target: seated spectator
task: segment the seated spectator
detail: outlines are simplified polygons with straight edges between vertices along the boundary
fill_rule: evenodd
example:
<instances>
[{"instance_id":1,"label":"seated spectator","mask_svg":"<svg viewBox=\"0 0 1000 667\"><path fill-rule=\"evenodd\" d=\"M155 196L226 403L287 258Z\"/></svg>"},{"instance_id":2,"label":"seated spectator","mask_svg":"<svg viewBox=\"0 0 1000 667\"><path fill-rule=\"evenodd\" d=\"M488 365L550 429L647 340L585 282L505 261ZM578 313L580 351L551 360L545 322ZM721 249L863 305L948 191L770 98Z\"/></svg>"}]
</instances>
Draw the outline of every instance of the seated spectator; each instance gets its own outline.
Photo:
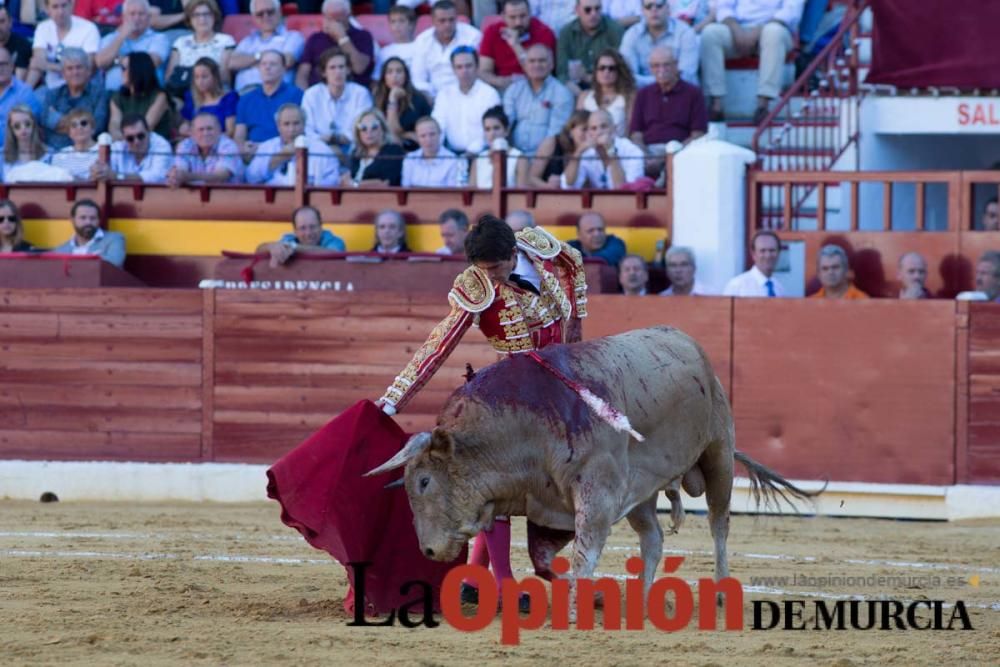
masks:
<instances>
[{"instance_id":1,"label":"seated spectator","mask_svg":"<svg viewBox=\"0 0 1000 667\"><path fill-rule=\"evenodd\" d=\"M977 264L975 279L976 290L984 294L988 302L1000 303L1000 252L994 251L988 251L982 255Z\"/></svg>"},{"instance_id":2,"label":"seated spectator","mask_svg":"<svg viewBox=\"0 0 1000 667\"><path fill-rule=\"evenodd\" d=\"M435 251L438 254L458 256L465 256L464 244L469 228L469 221L467 216L461 211L457 209L446 209L439 217L440 233L444 245Z\"/></svg>"},{"instance_id":3,"label":"seated spectator","mask_svg":"<svg viewBox=\"0 0 1000 667\"><path fill-rule=\"evenodd\" d=\"M67 48L78 48L86 54L88 65L93 65L92 60L99 48L100 36L96 25L92 22L73 15L73 0L45 0L45 7L49 18L39 23L35 31L33 45L33 53L26 82L33 90L44 77L45 86L51 90L64 85L62 59Z\"/></svg>"},{"instance_id":4,"label":"seated spectator","mask_svg":"<svg viewBox=\"0 0 1000 667\"><path fill-rule=\"evenodd\" d=\"M707 130L707 116L703 95L697 87L680 79L674 54L666 47L657 47L650 53L650 67L656 78L655 82L639 90L632 112L629 130L632 141L643 149L649 159L647 165L647 173L655 177L663 168L665 161L665 146L672 141L689 142L704 135Z\"/></svg>"},{"instance_id":5,"label":"seated spectator","mask_svg":"<svg viewBox=\"0 0 1000 667\"><path fill-rule=\"evenodd\" d=\"M501 106L496 106L484 113L482 125L486 148L473 160L470 171L470 183L475 187L481 189L491 189L493 185L493 163L491 155L495 140L502 140L507 143L509 128L509 121ZM529 160L515 147L509 145L507 153L506 174L505 182L507 187L527 187Z\"/></svg>"},{"instance_id":6,"label":"seated spectator","mask_svg":"<svg viewBox=\"0 0 1000 667\"><path fill-rule=\"evenodd\" d=\"M317 84L324 80L324 66L321 62L326 52L333 48L337 48L343 52L346 57L350 77L353 82L366 88L370 87L376 62L374 39L369 32L351 25L351 4L346 0L325 0L322 5L323 25L322 30L312 34L306 42L296 72L295 80L299 86L303 88Z\"/></svg>"},{"instance_id":7,"label":"seated spectator","mask_svg":"<svg viewBox=\"0 0 1000 667\"><path fill-rule=\"evenodd\" d=\"M624 30L616 21L601 13L601 0L576 0L575 7L576 18L563 27L559 32L556 60L556 75L578 98L582 91L592 84L596 70L595 55L611 51L617 54Z\"/></svg>"},{"instance_id":8,"label":"seated spectator","mask_svg":"<svg viewBox=\"0 0 1000 667\"><path fill-rule=\"evenodd\" d=\"M192 32L179 38L173 43L165 74L166 88L171 95L181 97L193 84L193 70L197 63L203 59L209 59L216 64L220 86L228 85L230 79L229 60L237 44L231 35L215 30L221 24L222 15L214 0L193 0L184 8L184 16Z\"/></svg>"},{"instance_id":9,"label":"seated spectator","mask_svg":"<svg viewBox=\"0 0 1000 667\"><path fill-rule=\"evenodd\" d=\"M350 131L359 115L373 106L372 97L368 90L359 84L348 81L348 67L346 54L330 48L320 60L320 67L324 75L324 82L315 84L305 91L302 98L302 106L306 114L306 136L316 137L340 150L348 150L351 145Z\"/></svg>"},{"instance_id":10,"label":"seated spectator","mask_svg":"<svg viewBox=\"0 0 1000 667\"><path fill-rule=\"evenodd\" d=\"M417 146L415 132L416 121L431 113L431 106L424 94L413 87L406 64L399 57L390 57L385 63L375 91L374 104L386 117L391 133L400 140L405 150L415 150Z\"/></svg>"},{"instance_id":11,"label":"seated spectator","mask_svg":"<svg viewBox=\"0 0 1000 667\"><path fill-rule=\"evenodd\" d=\"M773 276L781 250L781 240L775 232L768 230L758 230L751 239L751 253L754 263L753 267L729 280L723 291L723 295L741 297L784 297L784 288Z\"/></svg>"},{"instance_id":12,"label":"seated spectator","mask_svg":"<svg viewBox=\"0 0 1000 667\"><path fill-rule=\"evenodd\" d=\"M179 31L183 31L182 25L187 19L185 12L186 8L194 3L185 3L180 0L150 0L151 24L156 31L167 31L168 41L172 41Z\"/></svg>"},{"instance_id":13,"label":"seated spectator","mask_svg":"<svg viewBox=\"0 0 1000 667\"><path fill-rule=\"evenodd\" d=\"M239 42L229 59L228 69L235 74L233 89L242 95L252 87L261 83L259 70L257 66L264 52L270 50L283 54L286 71L286 83L293 84L292 69L303 53L304 41L300 33L287 29L283 23L280 0L251 0L250 7L256 29L249 35Z\"/></svg>"},{"instance_id":14,"label":"seated spectator","mask_svg":"<svg viewBox=\"0 0 1000 667\"><path fill-rule=\"evenodd\" d=\"M577 100L577 108L592 112L602 108L612 116L616 135L626 138L636 94L636 87L631 71L619 53L613 49L607 49L598 55L591 87L580 95Z\"/></svg>"},{"instance_id":15,"label":"seated spectator","mask_svg":"<svg viewBox=\"0 0 1000 667\"><path fill-rule=\"evenodd\" d=\"M869 299L868 295L853 284L849 277L850 267L846 252L839 245L827 244L821 248L818 257L818 268L817 275L822 287L809 298L824 298L854 300Z\"/></svg>"},{"instance_id":16,"label":"seated spectator","mask_svg":"<svg viewBox=\"0 0 1000 667\"><path fill-rule=\"evenodd\" d=\"M98 159L91 169L91 179L96 180L115 180L138 181L151 184L163 183L173 162L170 143L163 137L150 131L145 117L138 114L129 114L124 116L121 125L123 139L112 143L110 165Z\"/></svg>"},{"instance_id":17,"label":"seated spectator","mask_svg":"<svg viewBox=\"0 0 1000 667\"><path fill-rule=\"evenodd\" d=\"M662 296L708 295L712 293L695 279L696 263L694 253L690 248L679 246L671 246L666 252L664 262L667 276L670 286L658 294Z\"/></svg>"},{"instance_id":18,"label":"seated spectator","mask_svg":"<svg viewBox=\"0 0 1000 667\"><path fill-rule=\"evenodd\" d=\"M579 250L584 257L595 257L603 259L611 266L616 267L626 254L626 247L624 241L612 234L607 234L605 221L599 213L591 211L583 214L579 218L576 226L578 239L569 241L569 245Z\"/></svg>"},{"instance_id":19,"label":"seated spectator","mask_svg":"<svg viewBox=\"0 0 1000 667\"><path fill-rule=\"evenodd\" d=\"M707 25L715 21L715 10L716 0L670 0L670 10L671 16L691 26L695 33L700 34Z\"/></svg>"},{"instance_id":20,"label":"seated spectator","mask_svg":"<svg viewBox=\"0 0 1000 667\"><path fill-rule=\"evenodd\" d=\"M376 109L371 109L357 117L354 127L354 148L350 157L350 171L342 176L341 186L345 187L386 186L399 186L401 182L403 160L406 154L400 145L393 141L384 116Z\"/></svg>"},{"instance_id":21,"label":"seated spectator","mask_svg":"<svg viewBox=\"0 0 1000 667\"><path fill-rule=\"evenodd\" d=\"M235 131L237 109L239 97L234 91L224 92L219 65L208 56L198 59L192 70L190 89L185 92L181 115L184 120L177 133L183 138L190 135L190 122L197 113L204 111L215 114L227 136L232 137Z\"/></svg>"},{"instance_id":22,"label":"seated spectator","mask_svg":"<svg viewBox=\"0 0 1000 667\"><path fill-rule=\"evenodd\" d=\"M575 0L529 0L531 15L536 18L552 30L555 34L559 34L564 27L574 19L574 6L579 3Z\"/></svg>"},{"instance_id":23,"label":"seated spectator","mask_svg":"<svg viewBox=\"0 0 1000 667\"><path fill-rule=\"evenodd\" d=\"M47 164L51 159L51 153L42 141L40 128L30 107L23 105L17 105L10 110L6 118L3 166L3 182L11 182L9 172L16 167L40 162Z\"/></svg>"},{"instance_id":24,"label":"seated spectator","mask_svg":"<svg viewBox=\"0 0 1000 667\"><path fill-rule=\"evenodd\" d=\"M488 109L501 104L501 99L496 90L478 78L478 69L479 57L473 48L468 46L459 46L452 51L451 58L456 82L440 89L433 108L432 115L442 128L446 144L450 149L458 153L475 154L483 150L482 124L482 116Z\"/></svg>"},{"instance_id":25,"label":"seated spectator","mask_svg":"<svg viewBox=\"0 0 1000 667\"><path fill-rule=\"evenodd\" d=\"M221 133L221 127L216 116L208 112L199 112L191 123L191 137L183 140L177 146L173 167L167 173L166 183L172 187L188 184L238 183L243 181L244 165L238 146L235 141Z\"/></svg>"},{"instance_id":26,"label":"seated spectator","mask_svg":"<svg viewBox=\"0 0 1000 667\"><path fill-rule=\"evenodd\" d=\"M12 64L10 68L11 74L23 82L27 75L32 53L31 42L23 36L12 31L13 23L12 17L6 6L0 6L0 48L5 49L11 58Z\"/></svg>"},{"instance_id":27,"label":"seated spectator","mask_svg":"<svg viewBox=\"0 0 1000 667\"><path fill-rule=\"evenodd\" d=\"M41 106L38 98L26 84L15 76L14 59L9 51L0 45L0 124L5 125L10 110L16 106L27 106L36 117L41 113ZM5 133L0 133L0 150L2 150ZM5 13L0 8L0 17Z\"/></svg>"},{"instance_id":28,"label":"seated spectator","mask_svg":"<svg viewBox=\"0 0 1000 667\"><path fill-rule=\"evenodd\" d=\"M546 46L537 44L528 48L526 58L527 77L518 79L507 88L503 96L503 106L514 128L512 143L526 153L534 153L546 138L557 135L572 113L575 101L569 90L552 75L552 51Z\"/></svg>"},{"instance_id":29,"label":"seated spectator","mask_svg":"<svg viewBox=\"0 0 1000 667\"><path fill-rule=\"evenodd\" d=\"M35 250L34 246L24 240L23 224L17 206L13 201L3 198L0 202L0 253L23 252L31 252Z\"/></svg>"},{"instance_id":30,"label":"seated spectator","mask_svg":"<svg viewBox=\"0 0 1000 667\"><path fill-rule=\"evenodd\" d=\"M406 243L405 222L401 214L394 210L388 209L379 213L375 219L375 243L372 249L373 252L392 254L403 252L411 252Z\"/></svg>"},{"instance_id":31,"label":"seated spectator","mask_svg":"<svg viewBox=\"0 0 1000 667\"><path fill-rule=\"evenodd\" d=\"M103 230L100 221L101 213L100 208L96 202L90 199L83 199L74 203L71 209L71 222L75 233L68 241L52 250L55 253L79 255L97 255L110 264L122 268L125 258L125 240L122 234Z\"/></svg>"},{"instance_id":32,"label":"seated spectator","mask_svg":"<svg viewBox=\"0 0 1000 667\"><path fill-rule=\"evenodd\" d=\"M457 13L455 5L451 0L439 0L431 7L432 29L423 32L415 38L412 73L415 86L435 98L444 88L457 83L456 74L453 70L453 53L460 47L470 47L478 50L482 36L479 30L470 25L457 22ZM478 53L475 61L478 68Z\"/></svg>"},{"instance_id":33,"label":"seated spectator","mask_svg":"<svg viewBox=\"0 0 1000 667\"><path fill-rule=\"evenodd\" d=\"M621 53L633 72L638 86L643 87L654 83L655 76L649 66L650 55L655 47L668 47L676 57L681 78L697 86L699 55L698 38L693 29L684 22L671 17L667 0L643 0L643 20L626 31L621 43Z\"/></svg>"},{"instance_id":34,"label":"seated spectator","mask_svg":"<svg viewBox=\"0 0 1000 667\"><path fill-rule=\"evenodd\" d=\"M645 261L640 255L630 254L623 257L619 263L618 278L623 295L640 296L648 296L648 272Z\"/></svg>"},{"instance_id":35,"label":"seated spectator","mask_svg":"<svg viewBox=\"0 0 1000 667\"><path fill-rule=\"evenodd\" d=\"M387 61L391 58L397 58L403 61L408 71L412 73L415 44L414 37L416 22L416 15L412 8L398 4L389 9L388 14L389 31L392 37L392 42L378 49L375 71L376 76L381 74Z\"/></svg>"},{"instance_id":36,"label":"seated spectator","mask_svg":"<svg viewBox=\"0 0 1000 667\"><path fill-rule=\"evenodd\" d=\"M984 210L981 221L980 229L984 231L1000 231L1000 204L998 204L998 198L994 197L988 201Z\"/></svg>"},{"instance_id":37,"label":"seated spectator","mask_svg":"<svg viewBox=\"0 0 1000 667\"><path fill-rule=\"evenodd\" d=\"M919 253L911 252L899 257L897 278L900 284L898 299L924 299L932 297L926 287L927 272L928 272L926 260Z\"/></svg>"},{"instance_id":38,"label":"seated spectator","mask_svg":"<svg viewBox=\"0 0 1000 667\"><path fill-rule=\"evenodd\" d=\"M767 115L769 102L780 95L783 69L788 51L792 48L803 8L802 0L718 0L716 10L716 22L707 25L701 33L700 54L701 75L705 91L711 100L710 115L712 121L724 121L723 99L726 94L725 59L759 54L757 96L757 107L753 117L754 124L760 124Z\"/></svg>"},{"instance_id":39,"label":"seated spectator","mask_svg":"<svg viewBox=\"0 0 1000 667\"><path fill-rule=\"evenodd\" d=\"M513 231L517 232L527 228L532 228L536 226L534 218L530 212L525 210L517 210L507 213L506 221Z\"/></svg>"},{"instance_id":40,"label":"seated spectator","mask_svg":"<svg viewBox=\"0 0 1000 667\"><path fill-rule=\"evenodd\" d=\"M416 128L417 140L420 148L407 154L403 162L401 182L402 187L456 187L460 185L461 161L465 160L442 146L440 129L436 121L429 116L418 121Z\"/></svg>"},{"instance_id":41,"label":"seated spectator","mask_svg":"<svg viewBox=\"0 0 1000 667\"><path fill-rule=\"evenodd\" d=\"M243 146L245 155L252 155L257 144L272 139L278 135L275 119L276 111L285 104L300 104L303 97L303 91L291 84L285 82L285 70L282 53L269 49L260 54L258 69L262 85L242 95L237 105L236 126L233 138L239 145Z\"/></svg>"},{"instance_id":42,"label":"seated spectator","mask_svg":"<svg viewBox=\"0 0 1000 667\"><path fill-rule=\"evenodd\" d=\"M129 114L138 114L143 116L156 133L168 138L172 137L176 126L176 119L172 101L160 86L152 59L145 52L136 52L123 59L124 72L122 89L112 95L110 105L110 119L107 129L115 140L122 139L121 124L122 118Z\"/></svg>"},{"instance_id":43,"label":"seated spectator","mask_svg":"<svg viewBox=\"0 0 1000 667\"><path fill-rule=\"evenodd\" d=\"M285 263L297 254L345 252L346 248L344 241L323 227L321 216L317 209L309 205L297 208L292 215L293 232L284 234L277 242L260 244L256 250L257 254L270 254L270 267L275 268Z\"/></svg>"},{"instance_id":44,"label":"seated spectator","mask_svg":"<svg viewBox=\"0 0 1000 667\"><path fill-rule=\"evenodd\" d=\"M560 188L562 176L568 163L576 161L576 149L587 141L587 126L590 113L582 110L574 110L558 135L546 138L538 148L529 168L529 186L540 188Z\"/></svg>"},{"instance_id":45,"label":"seated spectator","mask_svg":"<svg viewBox=\"0 0 1000 667\"><path fill-rule=\"evenodd\" d=\"M85 109L74 109L64 116L63 123L73 144L60 150L52 156L52 165L66 169L75 181L90 181L91 166L98 160L98 145L94 137L94 118L90 111Z\"/></svg>"},{"instance_id":46,"label":"seated spectator","mask_svg":"<svg viewBox=\"0 0 1000 667\"><path fill-rule=\"evenodd\" d=\"M91 79L90 57L81 49L72 47L64 49L62 56L62 70L65 83L56 88L45 88L41 97L42 115L40 120L45 129L49 145L58 150L69 145L70 140L61 122L63 115L76 108L89 109L95 117L96 132L100 133L106 130L108 121L109 94L104 88L99 78Z\"/></svg>"},{"instance_id":47,"label":"seated spectator","mask_svg":"<svg viewBox=\"0 0 1000 667\"><path fill-rule=\"evenodd\" d=\"M75 16L92 21L97 25L105 28L118 27L123 21L123 5L122 0L75 0L73 11Z\"/></svg>"},{"instance_id":48,"label":"seated spectator","mask_svg":"<svg viewBox=\"0 0 1000 667\"><path fill-rule=\"evenodd\" d=\"M603 13L621 25L624 30L637 23L641 20L642 8L643 0L602 0Z\"/></svg>"},{"instance_id":49,"label":"seated spectator","mask_svg":"<svg viewBox=\"0 0 1000 667\"><path fill-rule=\"evenodd\" d=\"M99 49L95 57L96 67L104 72L105 86L108 91L116 91L123 86L123 70L125 57L134 52L144 52L151 58L156 75L162 80L164 66L170 51L170 45L165 35L155 32L151 27L151 14L148 0L124 0L122 21L115 31L104 36L101 41Z\"/></svg>"},{"instance_id":50,"label":"seated spectator","mask_svg":"<svg viewBox=\"0 0 1000 667\"><path fill-rule=\"evenodd\" d=\"M619 189L628 183L633 183L643 176L645 155L641 149L626 138L616 136L612 117L606 110L599 110L590 113L587 129L587 140L576 149L575 155L578 159L568 163L562 176L561 187L565 189L578 189L587 187L598 189Z\"/></svg>"},{"instance_id":51,"label":"seated spectator","mask_svg":"<svg viewBox=\"0 0 1000 667\"><path fill-rule=\"evenodd\" d=\"M300 135L305 138L308 155L307 176L309 185L325 187L339 185L340 173L339 163L329 146L318 139L304 137L305 119L302 109L294 103L286 103L279 108L275 115L275 121L278 131L278 136L263 142L257 147L255 156L246 169L246 179L247 183L283 186L294 186L296 181L295 141Z\"/></svg>"},{"instance_id":52,"label":"seated spectator","mask_svg":"<svg viewBox=\"0 0 1000 667\"><path fill-rule=\"evenodd\" d=\"M528 0L504 0L501 13L503 21L490 25L484 32L480 46L481 68L480 76L484 81L501 91L505 91L520 75L525 75L525 70L521 66L529 60L528 50L535 45L543 45L548 48L550 66L556 48L556 38L551 29L536 18L531 16Z\"/></svg>"}]
</instances>

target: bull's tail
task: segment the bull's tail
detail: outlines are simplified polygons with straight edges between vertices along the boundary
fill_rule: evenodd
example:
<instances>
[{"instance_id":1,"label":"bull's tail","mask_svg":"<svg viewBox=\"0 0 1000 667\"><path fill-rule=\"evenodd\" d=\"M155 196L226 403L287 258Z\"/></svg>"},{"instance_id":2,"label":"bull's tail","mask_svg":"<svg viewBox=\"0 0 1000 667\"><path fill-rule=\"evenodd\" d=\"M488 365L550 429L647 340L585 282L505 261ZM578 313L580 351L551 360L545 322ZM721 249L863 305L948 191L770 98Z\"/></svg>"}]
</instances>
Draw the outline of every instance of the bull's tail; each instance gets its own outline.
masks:
<instances>
[{"instance_id":1,"label":"bull's tail","mask_svg":"<svg viewBox=\"0 0 1000 667\"><path fill-rule=\"evenodd\" d=\"M781 506L782 499L797 512L799 511L793 499L808 502L825 491L828 482L824 482L823 488L813 491L806 491L793 484L776 472L754 460L744 453L736 450L733 458L746 468L750 482L750 489L758 510L763 500L765 510L773 505L780 512Z\"/></svg>"}]
</instances>

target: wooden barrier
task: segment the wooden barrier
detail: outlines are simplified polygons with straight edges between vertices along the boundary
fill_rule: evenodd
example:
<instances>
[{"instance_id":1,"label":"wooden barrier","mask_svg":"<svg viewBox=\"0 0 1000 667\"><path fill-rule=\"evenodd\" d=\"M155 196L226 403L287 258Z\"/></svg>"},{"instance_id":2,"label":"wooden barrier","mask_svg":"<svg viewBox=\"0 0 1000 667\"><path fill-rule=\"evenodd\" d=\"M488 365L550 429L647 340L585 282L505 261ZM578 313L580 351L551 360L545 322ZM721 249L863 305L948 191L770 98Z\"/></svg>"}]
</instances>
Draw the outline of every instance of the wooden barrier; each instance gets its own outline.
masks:
<instances>
[{"instance_id":1,"label":"wooden barrier","mask_svg":"<svg viewBox=\"0 0 1000 667\"><path fill-rule=\"evenodd\" d=\"M13 290L0 292L0 458L80 460L271 462L356 399L378 397L448 307L441 295L384 293L153 290L125 288L113 290ZM1000 483L1000 365L996 351L1000 333L1000 306L959 302L857 302L592 295L588 338L655 324L669 324L690 332L706 349L732 398L739 448L792 477L918 484ZM482 337L471 331L442 369L397 420L410 432L431 427L440 404L461 380L468 362L478 369L496 359Z\"/></svg>"}]
</instances>

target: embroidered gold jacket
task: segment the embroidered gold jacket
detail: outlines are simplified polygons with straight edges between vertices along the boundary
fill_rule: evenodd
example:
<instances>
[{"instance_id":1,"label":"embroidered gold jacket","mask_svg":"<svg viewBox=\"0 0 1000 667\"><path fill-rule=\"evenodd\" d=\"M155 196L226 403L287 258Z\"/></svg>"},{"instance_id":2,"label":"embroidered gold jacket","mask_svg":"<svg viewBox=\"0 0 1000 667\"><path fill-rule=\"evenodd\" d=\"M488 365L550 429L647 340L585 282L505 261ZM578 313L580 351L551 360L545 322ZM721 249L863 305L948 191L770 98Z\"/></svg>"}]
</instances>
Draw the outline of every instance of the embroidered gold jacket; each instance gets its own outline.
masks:
<instances>
[{"instance_id":1,"label":"embroidered gold jacket","mask_svg":"<svg viewBox=\"0 0 1000 667\"><path fill-rule=\"evenodd\" d=\"M564 324L571 318L586 317L586 282L580 253L537 226L523 230L516 234L518 250L528 257L540 277L540 294L505 283L495 283L478 267L470 266L457 277L448 296L451 306L450 314L434 328L425 343L418 349L409 363L387 389L381 400L398 411L425 385L444 362L470 327L478 327L500 355L511 355L541 348L553 342L563 342L566 331Z\"/></svg>"}]
</instances>

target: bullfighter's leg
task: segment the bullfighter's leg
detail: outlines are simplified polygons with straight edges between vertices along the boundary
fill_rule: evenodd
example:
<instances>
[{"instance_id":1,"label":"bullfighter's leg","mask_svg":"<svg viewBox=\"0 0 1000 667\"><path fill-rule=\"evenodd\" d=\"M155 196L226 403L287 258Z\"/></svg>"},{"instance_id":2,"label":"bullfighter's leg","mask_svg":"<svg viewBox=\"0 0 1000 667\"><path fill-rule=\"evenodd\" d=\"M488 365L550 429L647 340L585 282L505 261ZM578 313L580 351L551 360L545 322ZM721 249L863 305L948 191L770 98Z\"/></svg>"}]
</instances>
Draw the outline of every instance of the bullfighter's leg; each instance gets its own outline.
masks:
<instances>
[{"instance_id":1,"label":"bullfighter's leg","mask_svg":"<svg viewBox=\"0 0 1000 667\"><path fill-rule=\"evenodd\" d=\"M557 577L551 571L551 563L554 557L573 539L574 535L573 531L558 530L538 525L528 520L527 525L527 534L528 550L536 575L546 580L550 581Z\"/></svg>"},{"instance_id":2,"label":"bullfighter's leg","mask_svg":"<svg viewBox=\"0 0 1000 667\"><path fill-rule=\"evenodd\" d=\"M663 544L663 532L658 519L656 510L657 494L653 494L650 498L636 506L627 516L628 522L640 537L640 550L644 566L643 572L644 592L648 593L655 578L657 567L662 554Z\"/></svg>"},{"instance_id":3,"label":"bullfighter's leg","mask_svg":"<svg viewBox=\"0 0 1000 667\"><path fill-rule=\"evenodd\" d=\"M711 443L699 459L699 465L705 477L709 525L714 544L715 558L715 577L716 581L729 575L727 552L727 542L730 518L730 507L733 479L733 451L731 441L725 439Z\"/></svg>"}]
</instances>

